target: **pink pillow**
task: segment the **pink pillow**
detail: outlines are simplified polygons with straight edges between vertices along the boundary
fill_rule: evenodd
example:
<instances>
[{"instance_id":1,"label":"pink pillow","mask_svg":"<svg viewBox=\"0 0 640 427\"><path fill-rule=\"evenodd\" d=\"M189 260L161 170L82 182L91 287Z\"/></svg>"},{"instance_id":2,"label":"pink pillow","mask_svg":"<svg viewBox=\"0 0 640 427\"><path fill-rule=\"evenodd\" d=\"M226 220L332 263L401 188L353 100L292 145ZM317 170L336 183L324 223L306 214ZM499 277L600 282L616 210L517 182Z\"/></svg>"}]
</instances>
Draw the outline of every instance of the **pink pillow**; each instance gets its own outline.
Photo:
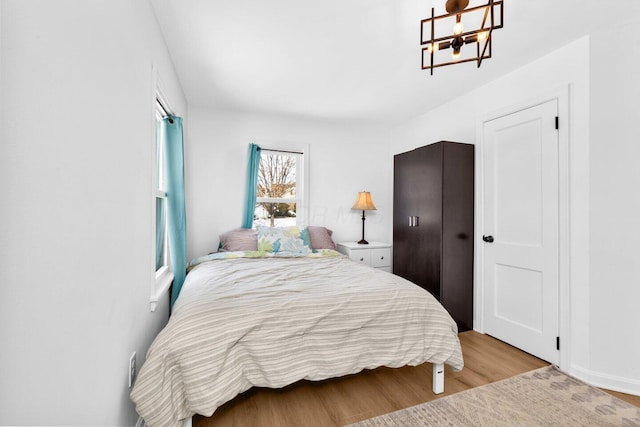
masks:
<instances>
[{"instance_id":1,"label":"pink pillow","mask_svg":"<svg viewBox=\"0 0 640 427\"><path fill-rule=\"evenodd\" d=\"M258 246L257 241L257 231L252 229L238 228L225 233L220 236L220 245L219 252L234 251L257 251Z\"/></svg>"},{"instance_id":2,"label":"pink pillow","mask_svg":"<svg viewBox=\"0 0 640 427\"><path fill-rule=\"evenodd\" d=\"M336 250L335 244L333 241L331 236L333 232L325 227L317 226L308 226L307 228L309 233L311 245L312 249L331 249Z\"/></svg>"}]
</instances>

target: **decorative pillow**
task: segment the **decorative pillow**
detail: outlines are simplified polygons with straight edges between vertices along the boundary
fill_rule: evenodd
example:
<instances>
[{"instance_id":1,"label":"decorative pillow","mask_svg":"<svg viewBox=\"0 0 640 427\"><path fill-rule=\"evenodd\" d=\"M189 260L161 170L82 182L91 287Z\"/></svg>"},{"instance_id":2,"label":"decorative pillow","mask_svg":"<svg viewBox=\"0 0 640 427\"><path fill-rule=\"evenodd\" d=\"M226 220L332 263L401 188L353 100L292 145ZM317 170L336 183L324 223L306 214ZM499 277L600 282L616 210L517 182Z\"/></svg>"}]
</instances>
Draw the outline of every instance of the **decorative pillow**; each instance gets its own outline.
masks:
<instances>
[{"instance_id":1,"label":"decorative pillow","mask_svg":"<svg viewBox=\"0 0 640 427\"><path fill-rule=\"evenodd\" d=\"M285 251L290 252L307 253L312 252L310 244L309 233L307 229L301 229L297 226L289 227L275 227L259 226L257 231L258 247L258 251L275 252Z\"/></svg>"},{"instance_id":2,"label":"decorative pillow","mask_svg":"<svg viewBox=\"0 0 640 427\"><path fill-rule=\"evenodd\" d=\"M308 232L309 232L311 248L315 250L322 249L329 249L336 250L335 244L331 236L333 232L325 227L319 226L311 226L307 227Z\"/></svg>"},{"instance_id":3,"label":"decorative pillow","mask_svg":"<svg viewBox=\"0 0 640 427\"><path fill-rule=\"evenodd\" d=\"M256 230L243 228L238 228L225 233L220 236L220 245L219 252L236 251L256 251L258 247Z\"/></svg>"}]
</instances>

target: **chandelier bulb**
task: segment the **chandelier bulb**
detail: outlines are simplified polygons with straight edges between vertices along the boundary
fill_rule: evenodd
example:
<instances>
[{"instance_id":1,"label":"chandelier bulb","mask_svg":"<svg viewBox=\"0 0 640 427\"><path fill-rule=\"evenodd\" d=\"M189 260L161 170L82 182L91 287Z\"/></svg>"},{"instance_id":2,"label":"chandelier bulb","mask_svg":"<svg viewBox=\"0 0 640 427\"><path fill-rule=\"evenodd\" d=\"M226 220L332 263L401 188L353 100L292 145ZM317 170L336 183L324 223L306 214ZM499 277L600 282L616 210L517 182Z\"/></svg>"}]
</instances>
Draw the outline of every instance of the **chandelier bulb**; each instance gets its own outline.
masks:
<instances>
[{"instance_id":1,"label":"chandelier bulb","mask_svg":"<svg viewBox=\"0 0 640 427\"><path fill-rule=\"evenodd\" d=\"M461 52L460 48L455 48L453 49L452 58L455 60L459 59L461 54Z\"/></svg>"},{"instance_id":2,"label":"chandelier bulb","mask_svg":"<svg viewBox=\"0 0 640 427\"><path fill-rule=\"evenodd\" d=\"M477 40L478 42L486 40L488 37L488 32L486 31L482 31L477 34Z\"/></svg>"},{"instance_id":3,"label":"chandelier bulb","mask_svg":"<svg viewBox=\"0 0 640 427\"><path fill-rule=\"evenodd\" d=\"M453 28L453 34L456 35L461 35L464 30L464 26L462 22L456 22L456 23Z\"/></svg>"},{"instance_id":4,"label":"chandelier bulb","mask_svg":"<svg viewBox=\"0 0 640 427\"><path fill-rule=\"evenodd\" d=\"M431 43L427 45L427 52L429 53L433 53L439 51L439 43Z\"/></svg>"}]
</instances>

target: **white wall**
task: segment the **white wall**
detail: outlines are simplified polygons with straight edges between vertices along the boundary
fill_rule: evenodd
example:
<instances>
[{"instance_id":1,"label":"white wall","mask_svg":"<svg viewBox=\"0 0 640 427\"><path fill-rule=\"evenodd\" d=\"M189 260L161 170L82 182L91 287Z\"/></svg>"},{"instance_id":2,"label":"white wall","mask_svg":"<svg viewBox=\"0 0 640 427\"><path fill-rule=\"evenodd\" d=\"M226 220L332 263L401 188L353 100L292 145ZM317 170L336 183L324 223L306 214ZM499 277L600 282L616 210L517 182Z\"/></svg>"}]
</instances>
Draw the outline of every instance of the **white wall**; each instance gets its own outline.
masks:
<instances>
[{"instance_id":1,"label":"white wall","mask_svg":"<svg viewBox=\"0 0 640 427\"><path fill-rule=\"evenodd\" d=\"M242 217L249 143L254 142L264 147L309 147L310 173L309 198L310 224L326 226L334 231L334 240L361 240L361 211L350 211L358 191L369 190L378 211L367 211L365 230L367 240L379 240L389 242L392 236L392 179L393 161L387 154L388 130L370 125L347 125L329 122L307 121L303 119L224 112L202 108L190 107L188 124L189 144L186 154L187 183L188 255L190 259L217 250L219 234L240 226Z\"/></svg>"},{"instance_id":2,"label":"white wall","mask_svg":"<svg viewBox=\"0 0 640 427\"><path fill-rule=\"evenodd\" d=\"M0 5L0 126L0 198L1 202L0 251L0 425L134 425L138 417L128 396L127 373L129 356L136 350L140 367L151 340L166 321L169 311L165 300L154 314L149 311L153 239L151 224L151 149L153 140L152 63L156 64L170 99L180 113L187 109L150 5L145 1L115 0L73 1L1 0Z\"/></svg>"},{"instance_id":3,"label":"white wall","mask_svg":"<svg viewBox=\"0 0 640 427\"><path fill-rule=\"evenodd\" d=\"M640 393L640 332L636 329L640 322L640 263L638 248L640 240L640 171L638 164L640 157L640 109L637 104L640 99L640 84L636 73L640 66L640 45L636 39L638 22L634 25L619 27L593 35L591 46L591 108L590 215L591 243L590 247L591 319L591 364L587 367L594 381L601 384L612 383L624 388L627 381L634 380L635 393Z\"/></svg>"},{"instance_id":4,"label":"white wall","mask_svg":"<svg viewBox=\"0 0 640 427\"><path fill-rule=\"evenodd\" d=\"M624 42L633 39L631 26L624 32L612 31L580 39L542 58L394 129L391 139L411 149L430 141L445 140L476 143L476 123L492 114L541 99L561 88L569 86L569 118L561 117L561 125L569 125L570 249L570 304L564 307L562 318L569 321L571 343L564 351L570 363L562 368L593 383L615 389L640 394L640 342L632 326L640 322L637 306L639 299L640 268L635 258L640 230L637 220L640 213L640 198L636 190L640 175L635 163L640 151L637 141L640 123L637 101L639 97L638 82L631 71L638 68L638 51ZM476 298L476 314L481 302Z\"/></svg>"}]
</instances>

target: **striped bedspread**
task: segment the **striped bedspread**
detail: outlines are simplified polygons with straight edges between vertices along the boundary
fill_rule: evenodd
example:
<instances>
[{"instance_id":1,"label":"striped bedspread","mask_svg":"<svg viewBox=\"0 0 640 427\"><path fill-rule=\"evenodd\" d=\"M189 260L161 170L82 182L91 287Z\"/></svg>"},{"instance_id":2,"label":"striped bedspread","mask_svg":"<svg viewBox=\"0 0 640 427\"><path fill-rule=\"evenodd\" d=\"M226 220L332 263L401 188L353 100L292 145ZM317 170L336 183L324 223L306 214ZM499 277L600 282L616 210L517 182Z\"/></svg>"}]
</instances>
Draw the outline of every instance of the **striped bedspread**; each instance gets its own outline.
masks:
<instances>
[{"instance_id":1,"label":"striped bedspread","mask_svg":"<svg viewBox=\"0 0 640 427\"><path fill-rule=\"evenodd\" d=\"M426 291L400 277L356 263L343 256L313 258L227 259L204 262L193 268L188 275L169 322L151 345L131 394L137 410L149 426L179 426L182 420L196 413L209 416L220 406L238 394L254 386L280 388L302 379L317 380L346 375L381 366L396 367L421 364L425 361L450 364L456 371L464 366L455 323L441 305Z\"/></svg>"}]
</instances>

